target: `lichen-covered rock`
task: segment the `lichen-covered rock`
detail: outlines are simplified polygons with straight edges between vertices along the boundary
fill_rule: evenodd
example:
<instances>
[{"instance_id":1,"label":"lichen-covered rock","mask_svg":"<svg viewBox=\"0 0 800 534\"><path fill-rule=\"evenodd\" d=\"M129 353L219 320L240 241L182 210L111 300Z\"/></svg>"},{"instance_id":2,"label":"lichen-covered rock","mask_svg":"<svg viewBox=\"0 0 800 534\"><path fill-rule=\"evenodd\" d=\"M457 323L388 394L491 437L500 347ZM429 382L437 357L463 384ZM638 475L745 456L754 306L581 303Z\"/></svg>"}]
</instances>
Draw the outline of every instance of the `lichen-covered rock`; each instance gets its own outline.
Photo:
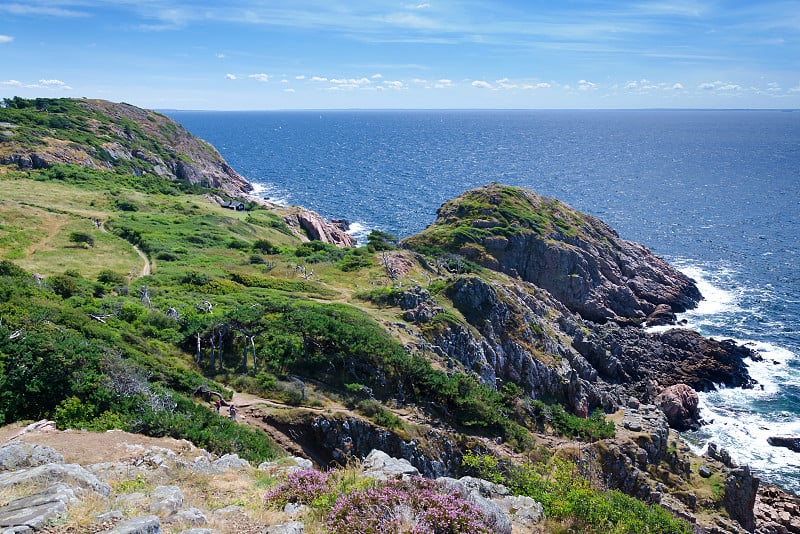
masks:
<instances>
[{"instance_id":1,"label":"lichen-covered rock","mask_svg":"<svg viewBox=\"0 0 800 534\"><path fill-rule=\"evenodd\" d=\"M293 521L291 522L267 527L264 531L264 534L303 534L305 531L305 527L304 523L297 521Z\"/></svg>"},{"instance_id":2,"label":"lichen-covered rock","mask_svg":"<svg viewBox=\"0 0 800 534\"><path fill-rule=\"evenodd\" d=\"M239 457L236 453L232 454L226 454L213 462L213 466L217 469L222 470L239 470L251 467L248 461Z\"/></svg>"},{"instance_id":3,"label":"lichen-covered rock","mask_svg":"<svg viewBox=\"0 0 800 534\"><path fill-rule=\"evenodd\" d=\"M379 450L372 450L363 461L361 469L363 474L381 480L419 476L419 470L413 466L405 458L393 458L384 452Z\"/></svg>"},{"instance_id":4,"label":"lichen-covered rock","mask_svg":"<svg viewBox=\"0 0 800 534\"><path fill-rule=\"evenodd\" d=\"M78 464L45 464L28 469L11 472L0 473L0 487L10 487L25 484L62 482L81 491L91 491L103 496L108 496L111 491L110 486L102 482L94 475Z\"/></svg>"},{"instance_id":5,"label":"lichen-covered rock","mask_svg":"<svg viewBox=\"0 0 800 534\"><path fill-rule=\"evenodd\" d=\"M118 523L115 527L99 534L161 534L161 524L159 518L152 515L129 519Z\"/></svg>"},{"instance_id":6,"label":"lichen-covered rock","mask_svg":"<svg viewBox=\"0 0 800 534\"><path fill-rule=\"evenodd\" d=\"M19 440L15 440L0 447L0 471L10 471L52 463L64 463L64 459L62 455L50 447L42 445L32 444Z\"/></svg>"},{"instance_id":7,"label":"lichen-covered rock","mask_svg":"<svg viewBox=\"0 0 800 534\"><path fill-rule=\"evenodd\" d=\"M167 517L177 512L183 505L184 497L182 491L178 486L171 485L169 486L160 486L155 488L150 495L151 502L149 508L150 512L161 517Z\"/></svg>"},{"instance_id":8,"label":"lichen-covered rock","mask_svg":"<svg viewBox=\"0 0 800 534\"><path fill-rule=\"evenodd\" d=\"M77 500L74 491L65 484L56 484L43 490L11 501L0 508L0 528L4 532L16 528L19 533L21 528L26 527L33 530L40 530L46 522L65 512L68 505Z\"/></svg>"},{"instance_id":9,"label":"lichen-covered rock","mask_svg":"<svg viewBox=\"0 0 800 534\"><path fill-rule=\"evenodd\" d=\"M510 518L512 522L526 526L542 522L546 518L542 504L530 497L526 496L513 496L509 495L495 501L502 511Z\"/></svg>"}]
</instances>

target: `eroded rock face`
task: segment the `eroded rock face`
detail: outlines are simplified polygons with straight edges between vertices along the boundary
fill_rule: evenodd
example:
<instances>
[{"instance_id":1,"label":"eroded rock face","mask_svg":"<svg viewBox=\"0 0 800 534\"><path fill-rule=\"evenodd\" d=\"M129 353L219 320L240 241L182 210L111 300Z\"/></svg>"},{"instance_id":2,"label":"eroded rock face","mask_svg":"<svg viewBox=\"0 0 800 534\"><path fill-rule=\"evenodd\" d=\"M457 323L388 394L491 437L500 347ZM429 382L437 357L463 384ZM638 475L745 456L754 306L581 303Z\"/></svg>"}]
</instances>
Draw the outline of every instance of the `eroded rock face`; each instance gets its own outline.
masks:
<instances>
[{"instance_id":1,"label":"eroded rock face","mask_svg":"<svg viewBox=\"0 0 800 534\"><path fill-rule=\"evenodd\" d=\"M416 244L432 244L462 255L488 268L519 277L544 289L573 312L595 322L643 320L652 314L660 304L668 307L674 313L693 308L702 297L694 282L641 245L621 239L615 231L603 222L589 215L581 213L554 199L543 197L531 191L499 184L491 184L467 192L441 206L437 213L437 219L427 230L402 241L412 249Z\"/></svg>"},{"instance_id":2,"label":"eroded rock face","mask_svg":"<svg viewBox=\"0 0 800 534\"><path fill-rule=\"evenodd\" d=\"M333 222L328 222L320 215L315 212L296 207L284 215L284 220L287 224L298 236L305 240L317 240L334 245L338 247L356 247L356 240L346 232L346 227L341 221Z\"/></svg>"}]
</instances>

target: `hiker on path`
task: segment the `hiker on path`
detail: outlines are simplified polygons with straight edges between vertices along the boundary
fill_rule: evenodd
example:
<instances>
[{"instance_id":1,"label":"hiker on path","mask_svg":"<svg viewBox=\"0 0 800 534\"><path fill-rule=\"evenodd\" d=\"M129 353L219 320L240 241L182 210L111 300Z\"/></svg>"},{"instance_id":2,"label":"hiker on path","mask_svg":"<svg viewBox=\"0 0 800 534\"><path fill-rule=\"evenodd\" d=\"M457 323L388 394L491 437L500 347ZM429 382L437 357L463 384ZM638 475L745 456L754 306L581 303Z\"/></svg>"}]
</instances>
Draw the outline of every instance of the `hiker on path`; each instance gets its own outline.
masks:
<instances>
[{"instance_id":1,"label":"hiker on path","mask_svg":"<svg viewBox=\"0 0 800 534\"><path fill-rule=\"evenodd\" d=\"M219 414L221 405L221 403L219 399L215 401L215 407L218 414Z\"/></svg>"},{"instance_id":2,"label":"hiker on path","mask_svg":"<svg viewBox=\"0 0 800 534\"><path fill-rule=\"evenodd\" d=\"M229 409L229 412L231 420L236 421L236 415L237 411L235 406L233 405L231 405Z\"/></svg>"}]
</instances>

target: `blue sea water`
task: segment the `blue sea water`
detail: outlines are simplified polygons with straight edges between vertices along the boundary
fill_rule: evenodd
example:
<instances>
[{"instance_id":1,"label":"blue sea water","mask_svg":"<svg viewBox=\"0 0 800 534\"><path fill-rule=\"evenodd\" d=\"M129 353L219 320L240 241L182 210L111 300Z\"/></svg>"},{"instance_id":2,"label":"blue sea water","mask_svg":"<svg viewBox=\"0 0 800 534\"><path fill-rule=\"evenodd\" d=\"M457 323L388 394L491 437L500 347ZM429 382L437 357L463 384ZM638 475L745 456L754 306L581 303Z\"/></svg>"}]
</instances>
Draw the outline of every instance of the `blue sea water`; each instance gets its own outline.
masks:
<instances>
[{"instance_id":1,"label":"blue sea water","mask_svg":"<svg viewBox=\"0 0 800 534\"><path fill-rule=\"evenodd\" d=\"M761 387L751 390L725 389L700 395L704 417L712 423L684 437L700 451L709 439L729 449L738 462L749 464L763 479L800 494L800 454L767 445L768 435L800 434L800 111L645 111L313 111L271 112L167 112L190 131L212 143L238 172L257 185L260 194L274 201L305 206L329 218L347 218L359 239L375 227L403 238L430 225L440 204L468 189L494 181L527 187L603 219L627 239L640 242L696 279L705 297L699 308L685 315L690 327L710 336L748 343L765 357L763 362L748 365Z\"/></svg>"}]
</instances>

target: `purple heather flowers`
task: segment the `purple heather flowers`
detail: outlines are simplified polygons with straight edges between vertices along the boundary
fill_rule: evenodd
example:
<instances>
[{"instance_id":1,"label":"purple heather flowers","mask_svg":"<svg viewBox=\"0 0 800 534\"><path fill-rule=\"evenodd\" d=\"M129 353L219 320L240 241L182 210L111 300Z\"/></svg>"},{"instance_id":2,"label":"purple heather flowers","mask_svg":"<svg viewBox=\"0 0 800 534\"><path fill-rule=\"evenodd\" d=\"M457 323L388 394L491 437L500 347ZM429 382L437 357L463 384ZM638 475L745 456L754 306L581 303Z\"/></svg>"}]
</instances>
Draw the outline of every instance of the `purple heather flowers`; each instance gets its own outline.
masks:
<instances>
[{"instance_id":1,"label":"purple heather flowers","mask_svg":"<svg viewBox=\"0 0 800 534\"><path fill-rule=\"evenodd\" d=\"M333 534L491 534L492 530L482 512L458 493L446 493L433 482L420 477L410 479L376 482L375 486L342 493L336 499L325 520L328 530ZM310 504L325 494L337 490L330 485L330 474L311 470L301 470L290 474L285 482L279 484L264 496L269 503L280 506L290 502Z\"/></svg>"}]
</instances>

